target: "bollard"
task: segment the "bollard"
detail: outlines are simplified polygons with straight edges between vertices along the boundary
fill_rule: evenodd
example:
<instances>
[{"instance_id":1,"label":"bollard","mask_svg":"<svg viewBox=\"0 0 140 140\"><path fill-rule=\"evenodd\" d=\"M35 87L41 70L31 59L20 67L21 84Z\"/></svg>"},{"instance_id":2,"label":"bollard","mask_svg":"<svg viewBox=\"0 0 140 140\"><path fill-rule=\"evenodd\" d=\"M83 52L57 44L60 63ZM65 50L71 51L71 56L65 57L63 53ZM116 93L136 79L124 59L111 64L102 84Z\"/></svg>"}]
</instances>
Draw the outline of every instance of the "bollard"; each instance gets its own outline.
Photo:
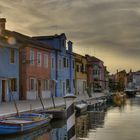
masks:
<instances>
[{"instance_id":1,"label":"bollard","mask_svg":"<svg viewBox=\"0 0 140 140\"><path fill-rule=\"evenodd\" d=\"M67 94L64 98L66 102L66 106L67 120L67 136L68 140L76 140L75 125L75 116L74 103L74 99L77 97L75 95L71 94Z\"/></svg>"}]
</instances>

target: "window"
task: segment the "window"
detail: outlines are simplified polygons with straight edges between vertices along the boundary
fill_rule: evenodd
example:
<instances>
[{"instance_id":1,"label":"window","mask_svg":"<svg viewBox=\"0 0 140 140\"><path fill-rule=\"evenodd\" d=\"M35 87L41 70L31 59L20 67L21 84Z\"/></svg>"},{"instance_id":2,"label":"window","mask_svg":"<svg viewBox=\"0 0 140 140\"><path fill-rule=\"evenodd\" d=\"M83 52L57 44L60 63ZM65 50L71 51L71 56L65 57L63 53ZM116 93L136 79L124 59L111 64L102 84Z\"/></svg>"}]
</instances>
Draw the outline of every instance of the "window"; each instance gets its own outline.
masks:
<instances>
[{"instance_id":1,"label":"window","mask_svg":"<svg viewBox=\"0 0 140 140\"><path fill-rule=\"evenodd\" d=\"M37 52L37 65L40 66L41 66L41 53L39 52Z\"/></svg>"},{"instance_id":2,"label":"window","mask_svg":"<svg viewBox=\"0 0 140 140\"><path fill-rule=\"evenodd\" d=\"M12 78L11 80L10 78L10 87L11 91L17 91L17 82L16 78Z\"/></svg>"},{"instance_id":3,"label":"window","mask_svg":"<svg viewBox=\"0 0 140 140\"><path fill-rule=\"evenodd\" d=\"M44 80L44 90L49 90L49 80Z\"/></svg>"},{"instance_id":4,"label":"window","mask_svg":"<svg viewBox=\"0 0 140 140\"><path fill-rule=\"evenodd\" d=\"M72 63L73 61L73 70L75 67L75 63L73 59Z\"/></svg>"},{"instance_id":5,"label":"window","mask_svg":"<svg viewBox=\"0 0 140 140\"><path fill-rule=\"evenodd\" d=\"M66 87L68 93L70 89L70 80L68 79L66 79Z\"/></svg>"},{"instance_id":6,"label":"window","mask_svg":"<svg viewBox=\"0 0 140 140\"><path fill-rule=\"evenodd\" d=\"M59 60L59 68L61 71L62 67L62 63L60 58Z\"/></svg>"},{"instance_id":7,"label":"window","mask_svg":"<svg viewBox=\"0 0 140 140\"><path fill-rule=\"evenodd\" d=\"M30 50L30 64L33 65L34 65L34 51L32 50Z\"/></svg>"},{"instance_id":8,"label":"window","mask_svg":"<svg viewBox=\"0 0 140 140\"><path fill-rule=\"evenodd\" d=\"M67 69L69 66L69 60L67 58Z\"/></svg>"},{"instance_id":9,"label":"window","mask_svg":"<svg viewBox=\"0 0 140 140\"><path fill-rule=\"evenodd\" d=\"M83 63L80 67L80 72L84 72L84 66Z\"/></svg>"},{"instance_id":10,"label":"window","mask_svg":"<svg viewBox=\"0 0 140 140\"><path fill-rule=\"evenodd\" d=\"M51 61L51 68L54 69L54 58L52 58Z\"/></svg>"},{"instance_id":11,"label":"window","mask_svg":"<svg viewBox=\"0 0 140 140\"><path fill-rule=\"evenodd\" d=\"M15 52L14 48L11 48L10 51L10 63L15 63Z\"/></svg>"},{"instance_id":12,"label":"window","mask_svg":"<svg viewBox=\"0 0 140 140\"><path fill-rule=\"evenodd\" d=\"M30 78L30 90L35 90L36 88L36 83L35 78Z\"/></svg>"},{"instance_id":13,"label":"window","mask_svg":"<svg viewBox=\"0 0 140 140\"><path fill-rule=\"evenodd\" d=\"M47 69L48 65L48 55L46 54L44 54L44 65Z\"/></svg>"},{"instance_id":14,"label":"window","mask_svg":"<svg viewBox=\"0 0 140 140\"><path fill-rule=\"evenodd\" d=\"M66 58L63 58L63 65L65 69L67 65L66 64Z\"/></svg>"},{"instance_id":15,"label":"window","mask_svg":"<svg viewBox=\"0 0 140 140\"><path fill-rule=\"evenodd\" d=\"M62 40L61 43L62 41L62 46L65 47L65 40L63 38Z\"/></svg>"},{"instance_id":16,"label":"window","mask_svg":"<svg viewBox=\"0 0 140 140\"><path fill-rule=\"evenodd\" d=\"M79 65L76 65L76 69L78 73L79 71Z\"/></svg>"}]
</instances>

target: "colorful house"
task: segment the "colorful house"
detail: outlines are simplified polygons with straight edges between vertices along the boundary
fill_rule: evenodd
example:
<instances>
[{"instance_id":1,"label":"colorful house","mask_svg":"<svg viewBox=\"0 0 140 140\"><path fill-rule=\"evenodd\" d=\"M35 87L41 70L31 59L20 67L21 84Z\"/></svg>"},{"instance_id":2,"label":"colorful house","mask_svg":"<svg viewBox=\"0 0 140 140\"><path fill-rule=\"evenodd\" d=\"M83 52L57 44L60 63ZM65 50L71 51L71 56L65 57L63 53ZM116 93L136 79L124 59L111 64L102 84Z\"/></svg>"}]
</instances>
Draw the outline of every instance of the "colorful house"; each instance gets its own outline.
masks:
<instances>
[{"instance_id":1,"label":"colorful house","mask_svg":"<svg viewBox=\"0 0 140 140\"><path fill-rule=\"evenodd\" d=\"M0 20L0 31L1 29L0 38L0 101L10 101L14 99L17 100L19 99L19 58L19 49L16 42L14 42L14 38L13 38L10 36L4 36L3 32L5 31L5 25L6 19L2 18Z\"/></svg>"},{"instance_id":2,"label":"colorful house","mask_svg":"<svg viewBox=\"0 0 140 140\"><path fill-rule=\"evenodd\" d=\"M126 83L126 78L127 74L125 70L119 71L117 69L117 73L115 75L116 82L117 84L117 88L119 91L123 91L125 87Z\"/></svg>"},{"instance_id":3,"label":"colorful house","mask_svg":"<svg viewBox=\"0 0 140 140\"><path fill-rule=\"evenodd\" d=\"M33 37L33 38L38 40L44 43L45 45L46 43L49 44L51 47L52 45L51 60L51 78L53 82L54 84L55 82L55 96L58 97L64 96L67 92L75 93L74 84L75 75L74 72L74 57L72 51L72 43L70 40L66 45L66 41L67 39L64 33L63 33L59 35L49 36L43 36ZM68 47L67 45L68 43Z\"/></svg>"},{"instance_id":4,"label":"colorful house","mask_svg":"<svg viewBox=\"0 0 140 140\"><path fill-rule=\"evenodd\" d=\"M86 90L87 86L87 62L86 57L76 53L74 53L75 61L75 81L76 89L75 87L76 94L84 94L88 92Z\"/></svg>"},{"instance_id":5,"label":"colorful house","mask_svg":"<svg viewBox=\"0 0 140 140\"><path fill-rule=\"evenodd\" d=\"M45 45L30 37L13 31L5 30L4 29L3 34L4 36L12 38L8 41L12 42L10 43L15 42L18 47L18 52L16 48L14 51L9 49L11 54L7 53L9 52L7 51L5 56L4 56L4 52L2 56L1 55L2 59L3 65L0 67L7 69L7 74L5 70L5 74L13 79L12 83L15 83L12 85L16 86L17 91L20 91L20 93L18 92L19 97L20 95L20 99L36 99L40 97L44 98L48 98L51 96L50 81L51 83L50 77L51 79L50 71L50 67L51 63L50 58L50 50L48 45L46 43ZM13 66L11 62L9 65L9 58L10 56L10 61L13 61L11 57L13 57L14 54L15 55L14 62ZM3 77L7 77L3 74L2 75ZM4 81L2 81L3 83L3 88L4 86ZM15 81L15 77L17 78ZM13 75L9 74L12 73Z\"/></svg>"},{"instance_id":6,"label":"colorful house","mask_svg":"<svg viewBox=\"0 0 140 140\"><path fill-rule=\"evenodd\" d=\"M89 81L88 84L88 86L91 90L91 92L95 92L98 91L96 92L100 91L99 92L104 90L105 88L105 67L103 61L93 56L86 55L86 57L88 65L88 74L87 78L88 77L87 81Z\"/></svg>"}]
</instances>

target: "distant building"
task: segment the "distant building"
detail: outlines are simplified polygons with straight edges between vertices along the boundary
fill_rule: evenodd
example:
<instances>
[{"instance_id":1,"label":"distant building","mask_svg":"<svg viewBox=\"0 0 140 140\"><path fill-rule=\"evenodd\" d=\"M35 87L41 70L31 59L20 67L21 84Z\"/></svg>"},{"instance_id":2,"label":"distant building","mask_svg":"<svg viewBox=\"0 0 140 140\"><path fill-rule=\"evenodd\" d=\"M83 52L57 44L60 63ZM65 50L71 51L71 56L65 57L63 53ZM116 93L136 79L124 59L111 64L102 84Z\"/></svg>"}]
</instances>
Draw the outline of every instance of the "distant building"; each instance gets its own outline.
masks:
<instances>
[{"instance_id":1,"label":"distant building","mask_svg":"<svg viewBox=\"0 0 140 140\"><path fill-rule=\"evenodd\" d=\"M88 91L86 91L87 85L87 62L86 57L76 53L74 53L75 59L75 83L76 89L75 87L76 94L84 94Z\"/></svg>"},{"instance_id":2,"label":"distant building","mask_svg":"<svg viewBox=\"0 0 140 140\"><path fill-rule=\"evenodd\" d=\"M117 88L119 91L123 91L125 89L126 83L126 78L127 74L125 70L119 71L119 73L117 69L117 73L115 75L116 82L117 84Z\"/></svg>"},{"instance_id":3,"label":"distant building","mask_svg":"<svg viewBox=\"0 0 140 140\"><path fill-rule=\"evenodd\" d=\"M88 62L87 67L88 72L87 70L88 77L87 75L88 79L87 80L88 82L88 87L92 88L91 89L91 92L102 91L105 89L105 69L103 61L93 56L86 55L87 62L87 64Z\"/></svg>"},{"instance_id":4,"label":"distant building","mask_svg":"<svg viewBox=\"0 0 140 140\"><path fill-rule=\"evenodd\" d=\"M133 72L132 81L132 82L136 89L140 91L140 71L135 71L137 72Z\"/></svg>"},{"instance_id":5,"label":"distant building","mask_svg":"<svg viewBox=\"0 0 140 140\"><path fill-rule=\"evenodd\" d=\"M74 86L75 78L74 58L73 53L73 45L71 41L68 41L68 45L67 47L66 41L67 39L64 33L63 33L59 35L49 36L41 36L33 37L33 38L38 40L45 44L50 44L48 45L52 46L51 59L51 78L54 82L55 80L55 96L57 97L61 97L70 92L71 93L75 94L75 90Z\"/></svg>"}]
</instances>

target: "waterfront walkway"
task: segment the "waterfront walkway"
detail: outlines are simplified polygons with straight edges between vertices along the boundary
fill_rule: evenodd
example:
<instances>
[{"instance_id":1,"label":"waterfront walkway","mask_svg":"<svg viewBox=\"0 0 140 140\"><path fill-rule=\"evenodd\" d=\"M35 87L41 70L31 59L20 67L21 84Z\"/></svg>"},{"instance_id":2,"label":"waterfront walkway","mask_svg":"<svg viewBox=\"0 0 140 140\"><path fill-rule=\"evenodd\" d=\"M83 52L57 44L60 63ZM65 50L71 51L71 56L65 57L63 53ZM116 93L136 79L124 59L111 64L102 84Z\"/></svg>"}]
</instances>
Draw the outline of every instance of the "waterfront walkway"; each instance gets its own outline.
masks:
<instances>
[{"instance_id":1,"label":"waterfront walkway","mask_svg":"<svg viewBox=\"0 0 140 140\"><path fill-rule=\"evenodd\" d=\"M16 101L16 102L19 112L24 112L32 110L41 110L43 108L41 104L40 100L26 100L22 101ZM16 113L16 109L14 103L15 102L4 102L0 103L0 118L11 115ZM88 96L83 94L84 95L78 95L75 101L78 102L82 100L95 100L97 98L105 96L105 94L103 93L94 93L93 95L92 93L92 98L88 98ZM47 98L49 99L43 99L43 102L44 106L46 109L51 108L53 107L53 103L51 98ZM60 98L54 98L56 107L62 106L66 105L65 104L64 98L60 97L62 98L58 97Z\"/></svg>"}]
</instances>

